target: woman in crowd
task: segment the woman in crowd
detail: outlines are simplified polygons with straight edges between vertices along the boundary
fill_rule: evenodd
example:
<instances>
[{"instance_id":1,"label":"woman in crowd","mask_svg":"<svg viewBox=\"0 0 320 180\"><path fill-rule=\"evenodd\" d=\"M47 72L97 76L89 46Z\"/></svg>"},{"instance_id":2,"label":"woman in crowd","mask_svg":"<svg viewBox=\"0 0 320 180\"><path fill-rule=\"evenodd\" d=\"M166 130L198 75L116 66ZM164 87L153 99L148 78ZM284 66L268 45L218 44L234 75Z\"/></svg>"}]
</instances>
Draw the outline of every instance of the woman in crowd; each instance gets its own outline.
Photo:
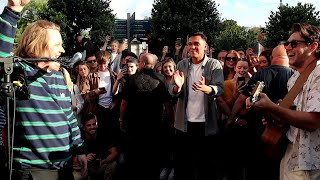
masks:
<instances>
[{"instance_id":1,"label":"woman in crowd","mask_svg":"<svg viewBox=\"0 0 320 180\"><path fill-rule=\"evenodd\" d=\"M269 50L264 50L264 51L260 53L259 58L260 69L266 68L267 67L271 65L271 59L272 49L267 49Z\"/></svg>"},{"instance_id":2,"label":"woman in crowd","mask_svg":"<svg viewBox=\"0 0 320 180\"><path fill-rule=\"evenodd\" d=\"M83 108L84 102L83 98L82 97L79 89L77 85L72 82L71 77L69 73L65 68L61 68L61 72L62 72L67 85L69 90L71 94L71 106L75 115L76 118L78 122L78 126L80 127L81 125L81 121L80 123L81 117L81 112Z\"/></svg>"},{"instance_id":3,"label":"woman in crowd","mask_svg":"<svg viewBox=\"0 0 320 180\"><path fill-rule=\"evenodd\" d=\"M164 143L163 145L164 149L163 153L164 153L163 163L163 167L164 167L161 173L160 174L160 180L169 179L167 178L172 179L174 175L173 162L173 149L172 147L174 146L173 141L174 133L173 122L170 122L165 110L164 108L163 125L163 133ZM171 58L166 58L162 63L161 70L162 68L162 74L165 76L166 82L167 89L168 87L170 82L176 69L176 65L173 59ZM170 95L170 103L171 107L175 112L175 106L177 102L177 98L175 97L171 97Z\"/></svg>"},{"instance_id":4,"label":"woman in crowd","mask_svg":"<svg viewBox=\"0 0 320 180\"><path fill-rule=\"evenodd\" d=\"M235 64L238 59L240 59L240 56L238 52L234 50L229 50L231 51L228 51L225 57L224 64L223 68L224 80L229 80L234 78L235 72Z\"/></svg>"},{"instance_id":5,"label":"woman in crowd","mask_svg":"<svg viewBox=\"0 0 320 180\"><path fill-rule=\"evenodd\" d=\"M241 119L243 114L246 114L246 110L244 106L243 110L238 115L239 118L234 126L229 126L224 131L223 141L224 143L223 149L225 161L224 168L225 166L225 179L230 180L234 180L242 176L244 171L244 166L242 156L244 151L238 149L239 147L239 142L245 146L245 139L241 140L244 136L245 138L246 130L241 127L246 125L246 120ZM234 67L235 74L233 78L224 82L224 93L217 98L217 105L224 115L225 119L229 116L233 107L234 103L241 92L243 88L249 79L248 76L250 62L245 59L238 59L235 64L235 69ZM236 150L238 153L231 153ZM241 148L245 150L245 147ZM228 122L223 122L226 123L228 124Z\"/></svg>"}]
</instances>

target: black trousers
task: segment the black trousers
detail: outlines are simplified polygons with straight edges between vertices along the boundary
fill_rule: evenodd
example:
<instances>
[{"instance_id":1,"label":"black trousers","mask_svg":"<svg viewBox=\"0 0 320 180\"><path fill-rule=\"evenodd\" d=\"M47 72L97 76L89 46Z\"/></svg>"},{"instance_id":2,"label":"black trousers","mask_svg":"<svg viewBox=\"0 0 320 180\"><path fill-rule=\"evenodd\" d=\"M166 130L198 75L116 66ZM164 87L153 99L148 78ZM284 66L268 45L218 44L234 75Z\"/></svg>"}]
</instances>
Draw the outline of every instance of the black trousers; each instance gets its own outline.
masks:
<instances>
[{"instance_id":1,"label":"black trousers","mask_svg":"<svg viewBox=\"0 0 320 180\"><path fill-rule=\"evenodd\" d=\"M188 132L182 132L178 130L176 131L174 157L175 180L209 180L207 179L215 180L220 179L219 168L219 162L220 148L219 137L216 135L209 136L205 136L205 123L192 122L188 122Z\"/></svg>"},{"instance_id":2,"label":"black trousers","mask_svg":"<svg viewBox=\"0 0 320 180\"><path fill-rule=\"evenodd\" d=\"M120 127L118 119L116 116L116 113L114 109L106 108L100 105L98 105L97 115L98 127L98 136L100 137L116 138L118 141L120 138Z\"/></svg>"}]
</instances>

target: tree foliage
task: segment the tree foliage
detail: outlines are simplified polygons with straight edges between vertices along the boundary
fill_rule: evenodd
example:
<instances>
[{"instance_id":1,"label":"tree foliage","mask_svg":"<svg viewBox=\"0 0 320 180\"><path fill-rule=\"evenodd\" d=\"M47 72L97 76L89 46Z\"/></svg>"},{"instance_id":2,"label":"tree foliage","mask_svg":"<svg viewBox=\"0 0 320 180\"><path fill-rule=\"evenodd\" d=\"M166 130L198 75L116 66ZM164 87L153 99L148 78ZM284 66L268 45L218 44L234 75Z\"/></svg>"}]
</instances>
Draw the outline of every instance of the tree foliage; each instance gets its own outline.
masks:
<instances>
[{"instance_id":1,"label":"tree foliage","mask_svg":"<svg viewBox=\"0 0 320 180\"><path fill-rule=\"evenodd\" d=\"M33 0L25 7L22 13L23 17L18 23L17 37L17 41L28 24L40 19L44 19L55 23L60 26L66 52L66 55L71 55L75 40L75 36L83 31L90 30L89 35L94 43L99 46L102 46L107 32L111 32L114 22L115 17L110 8L110 0Z\"/></svg>"},{"instance_id":2,"label":"tree foliage","mask_svg":"<svg viewBox=\"0 0 320 180\"><path fill-rule=\"evenodd\" d=\"M48 0L48 8L54 10L51 12L55 12L63 14L65 18L59 20L59 14L53 13L48 15L49 19L58 24L62 26L63 30L66 34L66 39L65 43L67 48L65 49L70 52L72 47L74 43L74 39L76 35L85 30L90 30L90 36L93 42L94 43L99 46L103 44L104 39L107 32L111 32L113 25L115 17L110 8L110 0Z\"/></svg>"},{"instance_id":3,"label":"tree foliage","mask_svg":"<svg viewBox=\"0 0 320 180\"><path fill-rule=\"evenodd\" d=\"M205 33L208 38L208 44L214 44L214 41L218 34L220 23L221 22L215 1L209 0L155 0L153 6L152 13L151 13L153 33L156 37L161 38L166 45L174 45L175 38L182 38L185 40L188 33L196 31L200 31Z\"/></svg>"},{"instance_id":4,"label":"tree foliage","mask_svg":"<svg viewBox=\"0 0 320 180\"><path fill-rule=\"evenodd\" d=\"M18 27L16 35L15 41L18 42L25 28L31 23L39 19L44 19L43 14L43 13L47 11L47 5L46 7L47 1L48 0L32 0L34 1L30 1L30 3L25 7L21 13L22 14L22 18L18 21L17 26Z\"/></svg>"},{"instance_id":5,"label":"tree foliage","mask_svg":"<svg viewBox=\"0 0 320 180\"><path fill-rule=\"evenodd\" d=\"M279 41L287 40L290 34L289 33L291 29L292 24L295 23L307 23L318 26L320 25L320 20L319 13L320 12L315 10L315 6L312 4L307 4L297 3L297 6L288 6L288 4L284 5L285 6L280 6L276 12L271 11L271 15L269 16L269 20L266 24L267 35L265 40L266 44L268 47L272 47L276 46Z\"/></svg>"},{"instance_id":6,"label":"tree foliage","mask_svg":"<svg viewBox=\"0 0 320 180\"><path fill-rule=\"evenodd\" d=\"M257 36L258 32L258 28L254 28L250 29L237 25L237 22L233 20L225 20L222 24L222 29L219 34L216 40L216 44L215 49L219 51L220 50L228 50L241 48L245 49L251 45L252 43L256 41Z\"/></svg>"}]
</instances>

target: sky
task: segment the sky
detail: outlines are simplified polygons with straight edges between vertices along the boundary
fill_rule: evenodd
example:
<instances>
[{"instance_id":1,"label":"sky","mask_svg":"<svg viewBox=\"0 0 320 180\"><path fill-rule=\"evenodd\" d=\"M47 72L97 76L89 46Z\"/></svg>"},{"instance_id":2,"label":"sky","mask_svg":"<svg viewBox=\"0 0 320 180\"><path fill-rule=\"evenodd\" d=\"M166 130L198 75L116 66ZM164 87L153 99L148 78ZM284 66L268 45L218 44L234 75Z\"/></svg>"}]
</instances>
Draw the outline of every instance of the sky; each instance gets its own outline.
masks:
<instances>
[{"instance_id":1,"label":"sky","mask_svg":"<svg viewBox=\"0 0 320 180\"><path fill-rule=\"evenodd\" d=\"M218 10L222 19L231 19L237 21L238 25L249 27L264 27L267 21L271 11L277 11L281 0L217 0L215 1L218 6ZM154 0L111 0L110 8L114 10L112 12L116 14L116 18L122 19L126 19L127 13L131 14L135 12L136 19L143 19L151 16L151 10L153 6ZM320 7L319 0L282 0L283 4L288 4L291 6L295 6L298 2L307 3L311 3L315 5L317 11L320 11ZM7 2L6 0L0 0L0 10L2 11Z\"/></svg>"}]
</instances>

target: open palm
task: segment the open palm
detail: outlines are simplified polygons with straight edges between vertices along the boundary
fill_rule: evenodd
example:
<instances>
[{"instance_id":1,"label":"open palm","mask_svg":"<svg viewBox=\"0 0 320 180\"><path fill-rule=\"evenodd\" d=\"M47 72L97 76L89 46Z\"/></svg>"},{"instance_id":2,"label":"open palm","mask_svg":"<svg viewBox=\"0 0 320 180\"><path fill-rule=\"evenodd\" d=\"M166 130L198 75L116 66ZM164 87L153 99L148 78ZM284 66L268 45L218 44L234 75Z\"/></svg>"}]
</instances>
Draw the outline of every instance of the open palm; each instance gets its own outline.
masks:
<instances>
[{"instance_id":1,"label":"open palm","mask_svg":"<svg viewBox=\"0 0 320 180\"><path fill-rule=\"evenodd\" d=\"M179 87L180 89L184 83L184 73L181 71L177 70L174 74L173 76L175 85Z\"/></svg>"}]
</instances>

